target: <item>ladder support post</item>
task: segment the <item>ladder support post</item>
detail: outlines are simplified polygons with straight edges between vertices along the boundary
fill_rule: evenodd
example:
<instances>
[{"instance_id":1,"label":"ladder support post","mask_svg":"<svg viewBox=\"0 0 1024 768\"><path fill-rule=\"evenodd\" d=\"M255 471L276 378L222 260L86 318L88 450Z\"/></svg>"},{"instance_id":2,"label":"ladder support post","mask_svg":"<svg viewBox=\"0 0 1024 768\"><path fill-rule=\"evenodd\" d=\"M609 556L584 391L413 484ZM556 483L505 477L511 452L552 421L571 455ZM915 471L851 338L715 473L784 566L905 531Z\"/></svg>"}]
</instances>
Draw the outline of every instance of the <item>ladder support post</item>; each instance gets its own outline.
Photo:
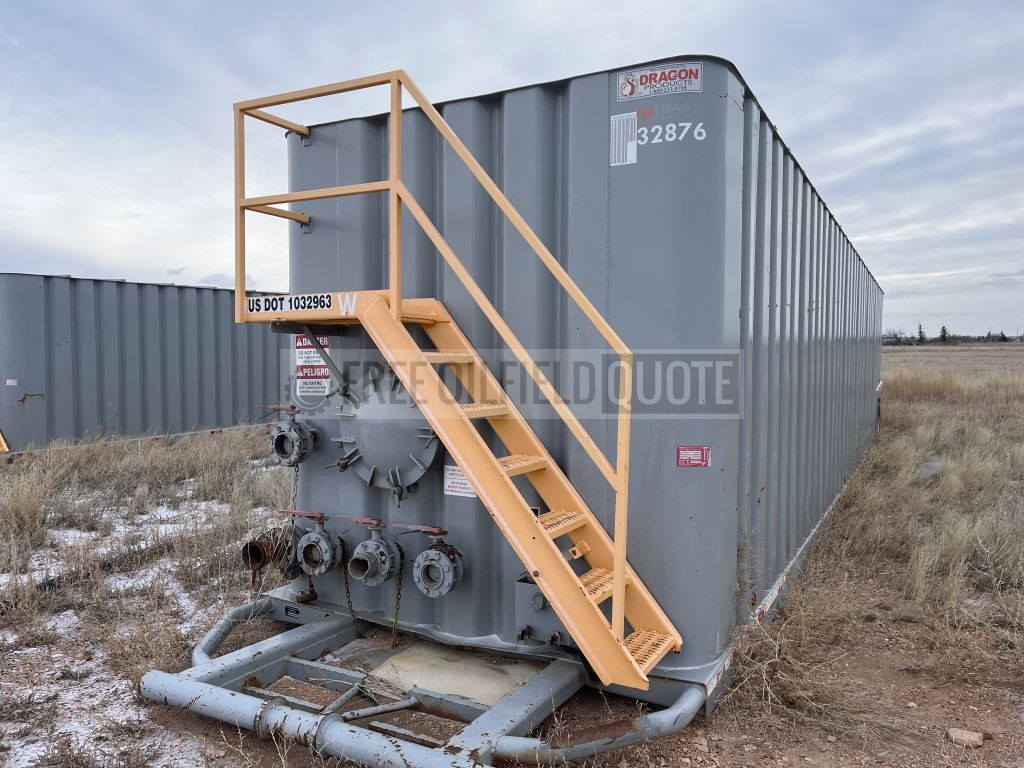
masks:
<instances>
[{"instance_id":1,"label":"ladder support post","mask_svg":"<svg viewBox=\"0 0 1024 768\"><path fill-rule=\"evenodd\" d=\"M236 106L234 110L234 182L235 268L235 323L243 322L245 318L246 302L245 279L245 211L243 204L245 193L244 126L245 113Z\"/></svg>"},{"instance_id":2,"label":"ladder support post","mask_svg":"<svg viewBox=\"0 0 1024 768\"><path fill-rule=\"evenodd\" d=\"M402 318L402 256L401 201L399 195L399 184L401 180L402 128L402 82L396 77L391 80L390 118L389 129L389 202L390 302L392 312L396 318Z\"/></svg>"},{"instance_id":3,"label":"ladder support post","mask_svg":"<svg viewBox=\"0 0 1024 768\"><path fill-rule=\"evenodd\" d=\"M617 430L615 505L612 613L612 631L619 642L624 641L627 541L631 410L633 379L633 355L628 352L620 356L619 382L620 396Z\"/></svg>"}]
</instances>

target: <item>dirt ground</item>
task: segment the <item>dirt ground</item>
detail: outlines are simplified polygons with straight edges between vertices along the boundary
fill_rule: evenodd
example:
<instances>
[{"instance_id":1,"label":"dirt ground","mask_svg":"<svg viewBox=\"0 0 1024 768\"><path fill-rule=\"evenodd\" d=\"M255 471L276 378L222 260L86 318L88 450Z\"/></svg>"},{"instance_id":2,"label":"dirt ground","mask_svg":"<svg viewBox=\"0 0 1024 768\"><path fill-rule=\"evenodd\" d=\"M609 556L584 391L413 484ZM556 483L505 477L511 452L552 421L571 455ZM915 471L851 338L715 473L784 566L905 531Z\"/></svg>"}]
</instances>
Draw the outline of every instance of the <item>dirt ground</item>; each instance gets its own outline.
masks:
<instances>
[{"instance_id":1,"label":"dirt ground","mask_svg":"<svg viewBox=\"0 0 1024 768\"><path fill-rule=\"evenodd\" d=\"M791 593L772 622L739 635L733 681L711 719L694 723L679 735L602 756L588 765L648 768L687 766L963 766L1024 768L1024 379L1024 344L884 349L883 425L876 445L831 513ZM22 768L287 766L291 768L326 765L299 746L262 741L192 714L139 701L134 688L141 669L184 669L191 644L226 607L243 601L249 587L233 563L238 542L281 500L284 479L268 470L243 446L230 467L223 448L212 448L205 461L217 471L185 466L161 480L150 467L148 479L115 504L116 523L83 520L74 500L53 512L40 539L37 520L4 522L18 530L0 553L0 765ZM587 690L558 712L546 731L564 733L637 714L636 702ZM74 587L40 599L18 591L19 578L69 567L78 563ZM30 495L39 478L28 473L22 482L0 476L0 513L4 513L3 491ZM984 733L980 748L957 747L947 736L949 727ZM75 494L94 494L109 481L100 476L86 483L80 466L74 472ZM242 645L276 629L256 624L230 643ZM151 458L166 473L168 454Z\"/></svg>"}]
</instances>

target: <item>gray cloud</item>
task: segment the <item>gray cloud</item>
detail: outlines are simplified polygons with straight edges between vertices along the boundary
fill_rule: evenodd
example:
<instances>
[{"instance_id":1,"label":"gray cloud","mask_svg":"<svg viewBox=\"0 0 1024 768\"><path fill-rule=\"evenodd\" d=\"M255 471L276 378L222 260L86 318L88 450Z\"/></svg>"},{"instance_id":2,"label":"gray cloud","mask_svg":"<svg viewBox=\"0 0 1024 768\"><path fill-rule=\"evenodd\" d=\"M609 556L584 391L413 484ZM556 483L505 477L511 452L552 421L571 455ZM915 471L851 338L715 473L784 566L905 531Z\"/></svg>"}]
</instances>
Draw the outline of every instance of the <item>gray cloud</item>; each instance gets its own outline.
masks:
<instances>
[{"instance_id":1,"label":"gray cloud","mask_svg":"<svg viewBox=\"0 0 1024 768\"><path fill-rule=\"evenodd\" d=\"M350 4L265 5L255 14L242 1L215 3L185 0L171 4L98 2L75 4L53 1L0 4L0 177L8 193L0 210L0 268L157 280L170 273L183 282L226 282L232 256L230 103L239 99L399 67L407 69L433 99L443 100L688 52L715 53L735 62L886 291L886 325L916 326L918 320L952 316L963 333L1023 324L1020 272L1024 259L1024 125L1024 29L1018 0L980 4L863 2L842 5L801 0L776 4L728 2L684 5L665 0L634 6L605 2L402 3L403 22L394 27L391 7ZM280 290L286 286L286 227L281 222L256 220L250 227L252 286ZM278 130L253 128L250 139L249 191L255 195L281 190L286 174ZM312 122L383 109L383 95L363 92L343 101L283 108L280 113Z\"/></svg>"}]
</instances>

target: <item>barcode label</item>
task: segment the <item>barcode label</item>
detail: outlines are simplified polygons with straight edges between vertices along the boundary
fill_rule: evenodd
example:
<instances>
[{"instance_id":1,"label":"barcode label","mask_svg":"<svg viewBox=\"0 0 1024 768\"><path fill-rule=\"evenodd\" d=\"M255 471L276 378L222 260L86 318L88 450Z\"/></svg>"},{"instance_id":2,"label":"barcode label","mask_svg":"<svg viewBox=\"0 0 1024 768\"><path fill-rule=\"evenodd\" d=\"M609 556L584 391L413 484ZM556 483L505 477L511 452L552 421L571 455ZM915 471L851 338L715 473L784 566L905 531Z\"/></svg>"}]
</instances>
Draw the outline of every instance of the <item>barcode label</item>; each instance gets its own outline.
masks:
<instances>
[{"instance_id":1,"label":"barcode label","mask_svg":"<svg viewBox=\"0 0 1024 768\"><path fill-rule=\"evenodd\" d=\"M637 163L637 118L636 111L624 114L611 116L610 165L615 166Z\"/></svg>"}]
</instances>

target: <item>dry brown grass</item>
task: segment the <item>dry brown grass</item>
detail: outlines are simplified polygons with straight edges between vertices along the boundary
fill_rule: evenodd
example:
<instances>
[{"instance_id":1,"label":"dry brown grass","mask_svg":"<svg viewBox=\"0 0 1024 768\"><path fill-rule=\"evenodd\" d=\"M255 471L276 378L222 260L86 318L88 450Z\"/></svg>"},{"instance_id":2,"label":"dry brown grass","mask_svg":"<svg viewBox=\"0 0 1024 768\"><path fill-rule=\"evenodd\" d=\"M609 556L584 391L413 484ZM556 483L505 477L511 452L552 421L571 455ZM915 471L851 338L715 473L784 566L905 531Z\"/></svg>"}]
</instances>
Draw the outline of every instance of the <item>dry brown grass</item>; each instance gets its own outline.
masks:
<instances>
[{"instance_id":1,"label":"dry brown grass","mask_svg":"<svg viewBox=\"0 0 1024 768\"><path fill-rule=\"evenodd\" d=\"M266 452L265 429L243 429L215 436L192 436L173 441L145 441L74 447L63 446L4 465L0 486L0 572L28 574L30 562L52 562L57 575L45 583L41 575L11 579L0 592L0 627L16 632L15 646L45 645L55 638L45 627L47 617L71 608L87 621L88 635L104 643L114 669L134 681L146 668L179 669L187 665L187 640L177 628L190 610L244 597L251 585L238 560L238 546L249 534L265 525L273 510L287 503L288 473L259 465ZM60 526L96 534L62 543L47 542L47 531ZM170 525L147 521L147 515L158 504L177 509ZM217 501L213 506L196 502Z\"/></svg>"},{"instance_id":2,"label":"dry brown grass","mask_svg":"<svg viewBox=\"0 0 1024 768\"><path fill-rule=\"evenodd\" d=\"M152 753L148 750L131 748L114 751L84 745L79 743L68 733L55 734L41 757L34 762L35 768L146 768L152 764Z\"/></svg>"},{"instance_id":3,"label":"dry brown grass","mask_svg":"<svg viewBox=\"0 0 1024 768\"><path fill-rule=\"evenodd\" d=\"M950 371L900 370L886 379L882 426L876 445L843 494L818 548L820 557L858 565L872 572L893 572L905 594L954 623L969 605L986 604L993 612L981 620L1012 619L1002 608L1019 602L1024 588L1024 489L1024 372L995 372L979 376ZM1021 626L1007 640L1019 647Z\"/></svg>"},{"instance_id":4,"label":"dry brown grass","mask_svg":"<svg viewBox=\"0 0 1024 768\"><path fill-rule=\"evenodd\" d=\"M747 630L738 643L741 656L726 703L736 711L816 725L828 732L867 739L893 735L907 730L903 705L885 685L865 689L848 685L851 658L868 655L860 622L884 621L886 626L913 626L914 631L904 632L909 666L926 665L937 678L957 683L1024 685L1024 488L1024 354L1008 365L987 364L984 372L943 367L933 358L899 356L885 360L882 423L875 443L848 484L810 552L802 574L772 624Z\"/></svg>"},{"instance_id":5,"label":"dry brown grass","mask_svg":"<svg viewBox=\"0 0 1024 768\"><path fill-rule=\"evenodd\" d=\"M135 683L150 669L175 672L188 667L191 648L191 644L176 625L178 617L173 607L167 606L151 611L114 617L105 643L110 664L114 671Z\"/></svg>"}]
</instances>

